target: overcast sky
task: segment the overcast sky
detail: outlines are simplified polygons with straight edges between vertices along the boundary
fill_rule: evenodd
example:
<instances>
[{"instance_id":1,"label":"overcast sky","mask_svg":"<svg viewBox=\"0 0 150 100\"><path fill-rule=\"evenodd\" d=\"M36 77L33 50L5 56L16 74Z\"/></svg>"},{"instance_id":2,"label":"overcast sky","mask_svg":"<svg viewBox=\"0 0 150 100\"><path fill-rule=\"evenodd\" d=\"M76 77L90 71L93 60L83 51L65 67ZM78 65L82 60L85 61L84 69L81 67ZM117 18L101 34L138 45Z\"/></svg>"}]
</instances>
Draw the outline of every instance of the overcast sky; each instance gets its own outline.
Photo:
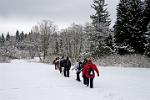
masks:
<instances>
[{"instance_id":1,"label":"overcast sky","mask_svg":"<svg viewBox=\"0 0 150 100\"><path fill-rule=\"evenodd\" d=\"M0 33L8 34L6 33L9 32L14 35L17 29L20 31L28 32L31 30L32 26L36 25L39 22L44 19L47 19L53 21L55 25L58 25L58 28L65 28L74 22L78 24L83 24L91 21L89 16L94 13L92 8L91 7L93 0L0 0ZM119 0L106 0L106 4L108 4L108 9L111 16L110 17L112 21L112 25L114 24L116 17L116 5L118 4Z\"/></svg>"}]
</instances>

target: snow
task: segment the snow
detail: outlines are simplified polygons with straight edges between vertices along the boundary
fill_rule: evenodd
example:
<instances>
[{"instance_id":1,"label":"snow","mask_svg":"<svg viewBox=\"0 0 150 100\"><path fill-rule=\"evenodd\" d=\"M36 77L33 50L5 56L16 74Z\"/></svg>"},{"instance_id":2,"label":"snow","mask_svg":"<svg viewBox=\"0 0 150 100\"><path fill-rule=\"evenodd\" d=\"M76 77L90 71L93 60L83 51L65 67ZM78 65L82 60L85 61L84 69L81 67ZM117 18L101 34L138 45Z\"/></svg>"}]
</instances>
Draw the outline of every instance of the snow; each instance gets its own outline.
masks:
<instances>
[{"instance_id":1,"label":"snow","mask_svg":"<svg viewBox=\"0 0 150 100\"><path fill-rule=\"evenodd\" d=\"M150 69L146 68L133 68L111 67L99 67L100 71L100 76L95 78L94 81L94 88L92 88L92 89L88 87L83 85L82 82L77 82L75 79L75 71L70 71L71 74L69 78L64 77L60 74L58 70L54 70L54 65L45 64L34 62L27 60L14 60L10 62L12 63L0 63L0 100L149 100L150 98L150 77L149 79L150 73Z\"/></svg>"}]
</instances>

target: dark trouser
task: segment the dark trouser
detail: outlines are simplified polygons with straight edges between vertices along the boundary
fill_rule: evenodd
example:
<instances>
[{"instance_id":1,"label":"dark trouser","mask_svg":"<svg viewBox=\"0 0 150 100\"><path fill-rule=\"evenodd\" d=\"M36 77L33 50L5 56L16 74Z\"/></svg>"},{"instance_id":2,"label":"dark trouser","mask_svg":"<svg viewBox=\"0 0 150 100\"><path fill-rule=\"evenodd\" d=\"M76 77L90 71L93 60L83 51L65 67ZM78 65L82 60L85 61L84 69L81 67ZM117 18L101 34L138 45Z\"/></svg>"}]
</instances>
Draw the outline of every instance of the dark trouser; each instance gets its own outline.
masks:
<instances>
[{"instance_id":1,"label":"dark trouser","mask_svg":"<svg viewBox=\"0 0 150 100\"><path fill-rule=\"evenodd\" d=\"M93 78L90 78L90 88L93 88Z\"/></svg>"},{"instance_id":2,"label":"dark trouser","mask_svg":"<svg viewBox=\"0 0 150 100\"><path fill-rule=\"evenodd\" d=\"M93 78L85 78L85 83L84 84L88 86L89 86L90 83L90 88L93 88Z\"/></svg>"},{"instance_id":3,"label":"dark trouser","mask_svg":"<svg viewBox=\"0 0 150 100\"><path fill-rule=\"evenodd\" d=\"M87 75L83 75L83 83L86 85L90 84L89 83L89 79L85 76Z\"/></svg>"},{"instance_id":4,"label":"dark trouser","mask_svg":"<svg viewBox=\"0 0 150 100\"><path fill-rule=\"evenodd\" d=\"M65 67L64 71L64 75L65 77L69 77L69 69L66 69Z\"/></svg>"},{"instance_id":5,"label":"dark trouser","mask_svg":"<svg viewBox=\"0 0 150 100\"><path fill-rule=\"evenodd\" d=\"M80 72L78 72L76 73L77 77L76 80L79 81L80 81Z\"/></svg>"},{"instance_id":6,"label":"dark trouser","mask_svg":"<svg viewBox=\"0 0 150 100\"><path fill-rule=\"evenodd\" d=\"M59 69L60 73L62 72L62 68L61 65Z\"/></svg>"}]
</instances>

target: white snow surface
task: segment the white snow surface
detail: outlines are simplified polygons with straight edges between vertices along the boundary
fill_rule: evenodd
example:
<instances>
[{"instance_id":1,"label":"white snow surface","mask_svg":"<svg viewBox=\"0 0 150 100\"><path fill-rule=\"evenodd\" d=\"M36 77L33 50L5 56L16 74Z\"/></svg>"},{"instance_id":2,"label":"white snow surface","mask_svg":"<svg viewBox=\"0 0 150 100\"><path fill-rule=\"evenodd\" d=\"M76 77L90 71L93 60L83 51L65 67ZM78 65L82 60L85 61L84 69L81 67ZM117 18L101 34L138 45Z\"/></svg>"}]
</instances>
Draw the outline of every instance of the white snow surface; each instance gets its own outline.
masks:
<instances>
[{"instance_id":1,"label":"white snow surface","mask_svg":"<svg viewBox=\"0 0 150 100\"><path fill-rule=\"evenodd\" d=\"M61 74L60 74L58 70L54 70L54 65L46 64L39 63L25 60L14 60L10 62L12 63L0 63L0 100L150 100L150 69L146 68L134 68L112 67L99 67L100 72L100 76L99 77L95 77L94 82L94 88L90 88L82 84L82 81L78 83L75 79L76 76L75 71L70 70L70 77L68 78L65 77Z\"/></svg>"}]
</instances>

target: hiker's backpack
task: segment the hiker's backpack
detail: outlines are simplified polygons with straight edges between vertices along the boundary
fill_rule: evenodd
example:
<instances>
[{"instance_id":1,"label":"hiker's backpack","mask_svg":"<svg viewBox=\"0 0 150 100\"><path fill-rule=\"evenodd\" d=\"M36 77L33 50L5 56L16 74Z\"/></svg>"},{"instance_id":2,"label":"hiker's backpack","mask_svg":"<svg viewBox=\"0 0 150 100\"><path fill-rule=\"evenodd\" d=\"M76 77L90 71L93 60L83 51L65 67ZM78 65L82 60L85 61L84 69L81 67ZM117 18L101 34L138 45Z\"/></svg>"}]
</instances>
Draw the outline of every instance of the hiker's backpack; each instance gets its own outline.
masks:
<instances>
[{"instance_id":1,"label":"hiker's backpack","mask_svg":"<svg viewBox=\"0 0 150 100\"><path fill-rule=\"evenodd\" d=\"M82 62L79 62L79 65L77 69L80 70L82 70Z\"/></svg>"},{"instance_id":2,"label":"hiker's backpack","mask_svg":"<svg viewBox=\"0 0 150 100\"><path fill-rule=\"evenodd\" d=\"M61 59L60 62L60 66L63 67L64 67L64 59Z\"/></svg>"},{"instance_id":3,"label":"hiker's backpack","mask_svg":"<svg viewBox=\"0 0 150 100\"><path fill-rule=\"evenodd\" d=\"M94 75L94 69L93 71L92 67L91 65L88 73L91 77L92 76Z\"/></svg>"}]
</instances>

